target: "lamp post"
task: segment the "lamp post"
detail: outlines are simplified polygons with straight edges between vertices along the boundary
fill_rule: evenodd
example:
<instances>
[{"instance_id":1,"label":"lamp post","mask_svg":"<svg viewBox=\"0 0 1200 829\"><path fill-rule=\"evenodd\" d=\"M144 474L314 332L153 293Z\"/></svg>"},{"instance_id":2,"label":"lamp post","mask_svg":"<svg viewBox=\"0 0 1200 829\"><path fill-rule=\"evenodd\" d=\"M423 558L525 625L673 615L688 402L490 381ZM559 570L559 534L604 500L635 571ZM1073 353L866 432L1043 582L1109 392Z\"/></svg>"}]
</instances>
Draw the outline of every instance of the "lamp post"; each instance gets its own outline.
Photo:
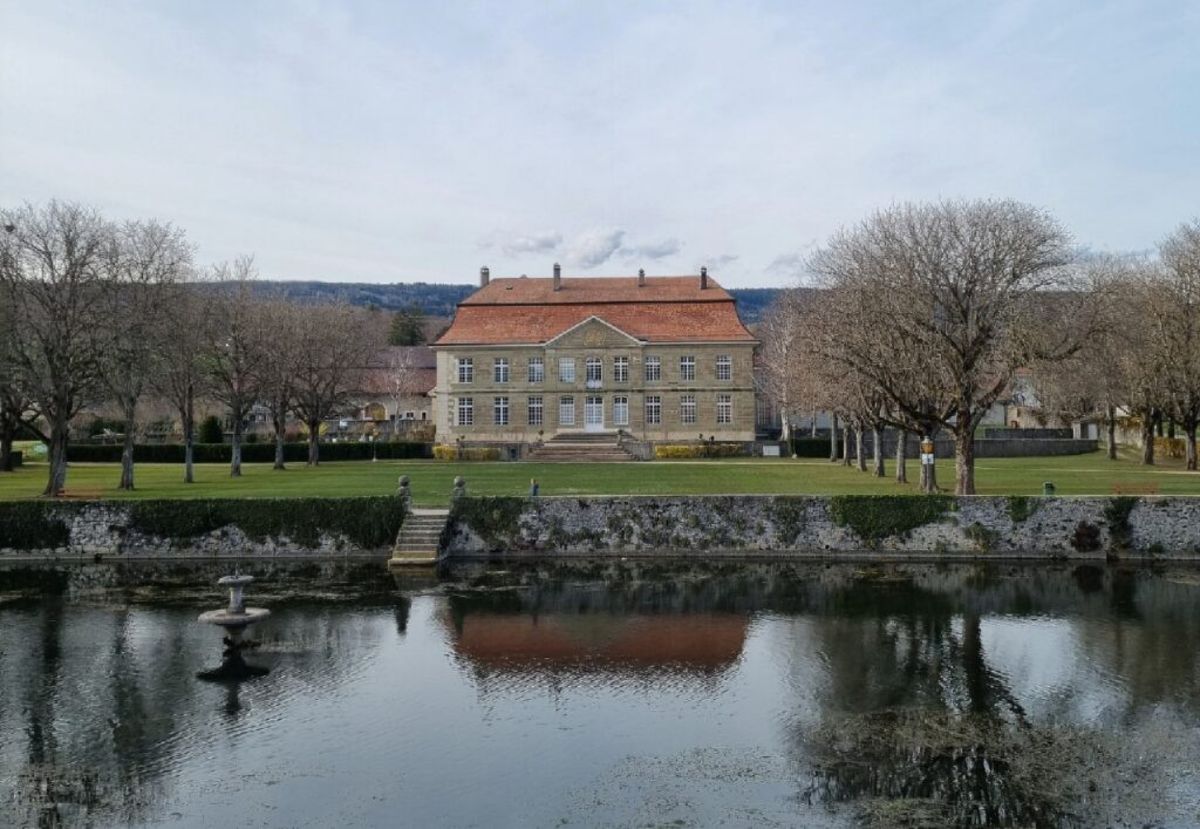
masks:
<instances>
[{"instance_id":1,"label":"lamp post","mask_svg":"<svg viewBox=\"0 0 1200 829\"><path fill-rule=\"evenodd\" d=\"M367 437L372 447L372 462L377 462L377 454L376 439L376 435L372 434Z\"/></svg>"}]
</instances>

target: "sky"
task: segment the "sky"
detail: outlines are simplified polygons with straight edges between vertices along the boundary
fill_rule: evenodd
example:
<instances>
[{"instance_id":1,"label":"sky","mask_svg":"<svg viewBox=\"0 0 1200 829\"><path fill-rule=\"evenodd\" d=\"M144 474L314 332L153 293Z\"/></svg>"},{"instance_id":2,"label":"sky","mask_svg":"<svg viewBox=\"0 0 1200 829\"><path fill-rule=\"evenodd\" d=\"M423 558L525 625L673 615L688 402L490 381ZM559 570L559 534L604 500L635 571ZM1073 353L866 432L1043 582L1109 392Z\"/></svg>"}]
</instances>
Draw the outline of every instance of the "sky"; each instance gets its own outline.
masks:
<instances>
[{"instance_id":1,"label":"sky","mask_svg":"<svg viewBox=\"0 0 1200 829\"><path fill-rule=\"evenodd\" d=\"M549 275L554 261L569 275L696 273L701 264L729 287L782 286L803 279L805 256L832 233L898 201L1010 197L1045 208L1060 220L1080 247L1113 252L1149 249L1178 224L1200 214L1200 2L997 0L990 2L490 2L73 2L0 0L0 206L60 198L89 203L115 219L160 218L185 228L202 264L251 253L263 278L380 282L474 282L483 264L495 275Z\"/></svg>"}]
</instances>

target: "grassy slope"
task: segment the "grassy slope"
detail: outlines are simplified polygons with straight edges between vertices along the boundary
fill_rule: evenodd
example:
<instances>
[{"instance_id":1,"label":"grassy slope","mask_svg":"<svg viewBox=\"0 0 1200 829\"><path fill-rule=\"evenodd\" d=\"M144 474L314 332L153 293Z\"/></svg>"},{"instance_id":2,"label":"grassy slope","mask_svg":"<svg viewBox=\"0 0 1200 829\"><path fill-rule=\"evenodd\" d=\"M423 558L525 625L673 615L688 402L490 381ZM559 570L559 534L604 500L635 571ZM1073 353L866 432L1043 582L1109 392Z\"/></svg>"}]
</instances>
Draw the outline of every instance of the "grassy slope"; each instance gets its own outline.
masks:
<instances>
[{"instance_id":1,"label":"grassy slope","mask_svg":"<svg viewBox=\"0 0 1200 829\"><path fill-rule=\"evenodd\" d=\"M74 464L68 474L67 496L82 498L178 498L335 496L387 494L395 490L397 475L410 474L417 504L434 505L447 501L454 475L465 475L471 494L527 494L530 478L538 478L543 495L598 494L693 494L718 493L817 494L913 493L915 489L819 460L749 459L611 464L457 463L414 461L328 463L311 470L299 465L277 473L269 465L247 464L242 479L230 479L225 465L198 465L196 484L183 485L179 466L142 464L136 468L137 491L123 494L116 489L120 469L114 464ZM1113 462L1098 454L1057 458L986 459L977 462L977 486L980 494L1040 494L1043 481L1054 481L1060 495L1112 495L1115 485L1156 485L1162 494L1200 495L1200 473L1185 473L1179 462L1165 462L1156 467L1142 467L1129 456ZM16 473L0 474L0 499L35 497L44 486L45 465L32 462ZM937 465L942 486L953 486L953 462L945 459ZM917 464L909 463L910 478L918 474Z\"/></svg>"}]
</instances>

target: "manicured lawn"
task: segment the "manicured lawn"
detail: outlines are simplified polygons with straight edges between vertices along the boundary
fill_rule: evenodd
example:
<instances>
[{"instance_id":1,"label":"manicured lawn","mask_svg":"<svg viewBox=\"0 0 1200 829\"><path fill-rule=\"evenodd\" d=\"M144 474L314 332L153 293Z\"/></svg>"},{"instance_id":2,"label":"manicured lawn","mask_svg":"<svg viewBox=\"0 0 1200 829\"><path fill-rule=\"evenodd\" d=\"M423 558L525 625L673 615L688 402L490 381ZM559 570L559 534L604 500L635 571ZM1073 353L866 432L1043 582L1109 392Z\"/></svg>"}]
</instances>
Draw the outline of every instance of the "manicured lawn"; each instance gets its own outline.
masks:
<instances>
[{"instance_id":1,"label":"manicured lawn","mask_svg":"<svg viewBox=\"0 0 1200 829\"><path fill-rule=\"evenodd\" d=\"M116 489L120 469L114 464L73 464L67 479L68 498L174 498L275 497L377 495L395 492L397 475L410 474L415 500L420 506L446 503L456 474L466 477L471 494L526 495L532 477L540 482L542 495L759 493L774 494L873 494L916 493L914 485L903 486L818 459L733 459L715 461L664 461L644 463L610 464L457 463L426 461L348 462L324 464L312 470L298 464L281 473L261 464L246 464L242 479L230 479L226 465L198 465L196 484L183 485L181 466L140 463L136 470L137 491L123 494ZM1060 495L1112 495L1115 486L1156 487L1161 494L1200 495L1200 474L1184 472L1179 461L1165 461L1154 467L1142 467L1130 455L1115 462L1099 454L1056 458L989 459L977 461L977 487L980 494L1040 494L1044 480L1054 482ZM0 474L0 499L35 498L44 486L46 470L42 463L30 463L17 472ZM953 462L945 459L937 465L942 486L953 487ZM915 478L919 471L916 463L909 463L909 476Z\"/></svg>"}]
</instances>

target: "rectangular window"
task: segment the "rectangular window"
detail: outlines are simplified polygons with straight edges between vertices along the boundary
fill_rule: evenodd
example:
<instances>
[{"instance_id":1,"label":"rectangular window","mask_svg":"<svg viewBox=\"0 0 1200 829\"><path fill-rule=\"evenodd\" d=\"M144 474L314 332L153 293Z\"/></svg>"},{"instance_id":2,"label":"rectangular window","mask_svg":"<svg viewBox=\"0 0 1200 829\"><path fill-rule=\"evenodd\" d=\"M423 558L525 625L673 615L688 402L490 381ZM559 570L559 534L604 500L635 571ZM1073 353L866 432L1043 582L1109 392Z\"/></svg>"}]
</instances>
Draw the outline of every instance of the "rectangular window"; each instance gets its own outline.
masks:
<instances>
[{"instance_id":1,"label":"rectangular window","mask_svg":"<svg viewBox=\"0 0 1200 829\"><path fill-rule=\"evenodd\" d=\"M457 375L459 383L473 383L473 358L457 358Z\"/></svg>"},{"instance_id":2,"label":"rectangular window","mask_svg":"<svg viewBox=\"0 0 1200 829\"><path fill-rule=\"evenodd\" d=\"M599 387L602 381L602 360L597 357L588 357L585 361L585 377L586 383L589 388Z\"/></svg>"},{"instance_id":3,"label":"rectangular window","mask_svg":"<svg viewBox=\"0 0 1200 829\"><path fill-rule=\"evenodd\" d=\"M527 403L527 413L528 425L533 426L540 426L544 423L543 399L540 395L533 397L529 397Z\"/></svg>"},{"instance_id":4,"label":"rectangular window","mask_svg":"<svg viewBox=\"0 0 1200 829\"><path fill-rule=\"evenodd\" d=\"M559 363L559 381L562 383L575 383L575 362L574 358L560 358Z\"/></svg>"},{"instance_id":5,"label":"rectangular window","mask_svg":"<svg viewBox=\"0 0 1200 829\"><path fill-rule=\"evenodd\" d=\"M656 356L649 356L645 358L644 371L644 379L648 382L657 382L661 380L661 358Z\"/></svg>"},{"instance_id":6,"label":"rectangular window","mask_svg":"<svg viewBox=\"0 0 1200 829\"><path fill-rule=\"evenodd\" d=\"M679 360L680 380L684 382L695 381L695 371L696 365L694 356L682 356Z\"/></svg>"},{"instance_id":7,"label":"rectangular window","mask_svg":"<svg viewBox=\"0 0 1200 829\"><path fill-rule=\"evenodd\" d=\"M625 383L629 381L629 358L625 356L613 357L613 373L614 381L620 383Z\"/></svg>"},{"instance_id":8,"label":"rectangular window","mask_svg":"<svg viewBox=\"0 0 1200 829\"><path fill-rule=\"evenodd\" d=\"M457 402L457 426L469 426L473 425L473 398L467 397L460 397Z\"/></svg>"},{"instance_id":9,"label":"rectangular window","mask_svg":"<svg viewBox=\"0 0 1200 829\"><path fill-rule=\"evenodd\" d=\"M498 396L494 398L493 409L493 424L500 426L509 425L509 398L506 396Z\"/></svg>"},{"instance_id":10,"label":"rectangular window","mask_svg":"<svg viewBox=\"0 0 1200 829\"><path fill-rule=\"evenodd\" d=\"M732 368L731 356L727 355L718 355L716 358L716 379L719 381L727 381L731 380Z\"/></svg>"},{"instance_id":11,"label":"rectangular window","mask_svg":"<svg viewBox=\"0 0 1200 829\"><path fill-rule=\"evenodd\" d=\"M613 398L613 423L617 426L625 426L629 425L629 399L625 396L617 396Z\"/></svg>"},{"instance_id":12,"label":"rectangular window","mask_svg":"<svg viewBox=\"0 0 1200 829\"><path fill-rule=\"evenodd\" d=\"M506 358L497 358L493 361L494 377L494 382L498 384L509 382L509 360Z\"/></svg>"},{"instance_id":13,"label":"rectangular window","mask_svg":"<svg viewBox=\"0 0 1200 829\"><path fill-rule=\"evenodd\" d=\"M568 426L573 426L575 423L575 413L574 398L571 396L564 396L559 398L559 425Z\"/></svg>"},{"instance_id":14,"label":"rectangular window","mask_svg":"<svg viewBox=\"0 0 1200 829\"><path fill-rule=\"evenodd\" d=\"M689 395L682 395L680 399L680 419L682 424L696 424L696 400L695 395L687 394Z\"/></svg>"},{"instance_id":15,"label":"rectangular window","mask_svg":"<svg viewBox=\"0 0 1200 829\"><path fill-rule=\"evenodd\" d=\"M645 397L645 409L646 423L649 425L661 423L661 397L656 395Z\"/></svg>"},{"instance_id":16,"label":"rectangular window","mask_svg":"<svg viewBox=\"0 0 1200 829\"><path fill-rule=\"evenodd\" d=\"M728 394L718 394L716 408L716 422L719 424L732 424L732 397Z\"/></svg>"},{"instance_id":17,"label":"rectangular window","mask_svg":"<svg viewBox=\"0 0 1200 829\"><path fill-rule=\"evenodd\" d=\"M528 383L540 383L544 382L544 359L541 357L532 357L528 359Z\"/></svg>"}]
</instances>

